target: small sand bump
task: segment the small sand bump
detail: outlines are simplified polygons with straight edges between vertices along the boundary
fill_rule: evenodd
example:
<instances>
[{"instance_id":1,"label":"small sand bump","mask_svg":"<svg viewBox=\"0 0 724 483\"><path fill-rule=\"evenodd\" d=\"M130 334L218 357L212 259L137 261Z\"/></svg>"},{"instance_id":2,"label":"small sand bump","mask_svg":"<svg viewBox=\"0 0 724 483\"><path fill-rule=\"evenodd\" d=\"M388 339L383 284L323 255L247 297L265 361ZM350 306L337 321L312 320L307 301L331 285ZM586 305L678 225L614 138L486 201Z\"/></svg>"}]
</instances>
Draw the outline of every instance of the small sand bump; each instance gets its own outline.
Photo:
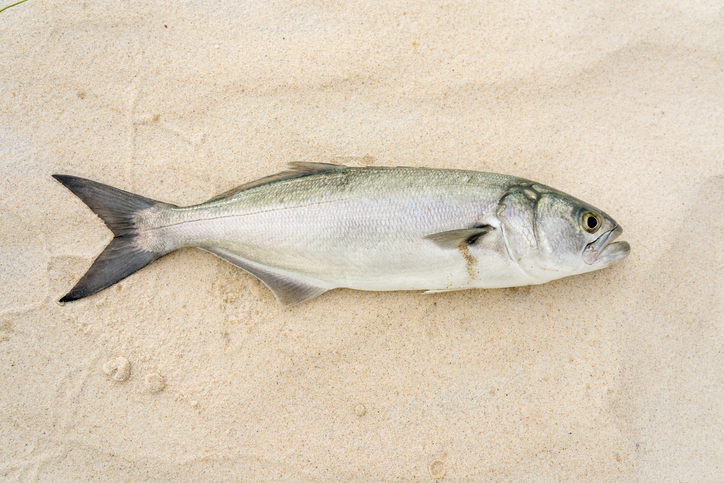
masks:
<instances>
[{"instance_id":1,"label":"small sand bump","mask_svg":"<svg viewBox=\"0 0 724 483\"><path fill-rule=\"evenodd\" d=\"M442 478L445 474L445 463L439 460L437 460L432 462L429 466L429 471L432 478L437 479Z\"/></svg>"},{"instance_id":2,"label":"small sand bump","mask_svg":"<svg viewBox=\"0 0 724 483\"><path fill-rule=\"evenodd\" d=\"M152 393L157 393L161 391L165 388L165 379L162 375L155 373L151 373L146 375L144 380L145 386L148 391Z\"/></svg>"},{"instance_id":3,"label":"small sand bump","mask_svg":"<svg viewBox=\"0 0 724 483\"><path fill-rule=\"evenodd\" d=\"M366 414L366 409L365 405L361 404L358 404L354 409L356 415L360 417Z\"/></svg>"},{"instance_id":4,"label":"small sand bump","mask_svg":"<svg viewBox=\"0 0 724 483\"><path fill-rule=\"evenodd\" d=\"M147 113L138 117L137 122L139 124L148 124L157 123L160 119L160 114L156 113Z\"/></svg>"},{"instance_id":5,"label":"small sand bump","mask_svg":"<svg viewBox=\"0 0 724 483\"><path fill-rule=\"evenodd\" d=\"M131 367L129 360L124 357L119 357L115 359L107 362L103 365L103 371L117 381L121 382L126 380L130 377Z\"/></svg>"}]
</instances>

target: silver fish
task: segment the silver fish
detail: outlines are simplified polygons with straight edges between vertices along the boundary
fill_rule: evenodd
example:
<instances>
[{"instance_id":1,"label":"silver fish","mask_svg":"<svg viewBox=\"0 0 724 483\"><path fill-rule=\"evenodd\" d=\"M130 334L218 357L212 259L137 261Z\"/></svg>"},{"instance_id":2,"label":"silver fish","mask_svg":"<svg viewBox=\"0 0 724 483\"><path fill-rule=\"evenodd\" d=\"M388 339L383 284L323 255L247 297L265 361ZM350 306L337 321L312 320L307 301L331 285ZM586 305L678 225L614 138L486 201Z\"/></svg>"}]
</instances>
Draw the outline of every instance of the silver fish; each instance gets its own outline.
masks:
<instances>
[{"instance_id":1,"label":"silver fish","mask_svg":"<svg viewBox=\"0 0 724 483\"><path fill-rule=\"evenodd\" d=\"M336 287L371 291L416 290L439 292L476 288L494 288L532 285L604 268L625 258L631 252L628 242L613 242L623 230L607 213L553 188L517 177L473 171L396 167L353 167L316 163L292 163L289 170L249 183L194 206L180 207L148 199L93 181L66 175L53 176L81 199L104 221L115 237L71 291L60 300L66 302L92 295L114 284L161 257L185 246L204 249L257 277L270 288L280 303L286 306L308 300Z\"/></svg>"}]
</instances>

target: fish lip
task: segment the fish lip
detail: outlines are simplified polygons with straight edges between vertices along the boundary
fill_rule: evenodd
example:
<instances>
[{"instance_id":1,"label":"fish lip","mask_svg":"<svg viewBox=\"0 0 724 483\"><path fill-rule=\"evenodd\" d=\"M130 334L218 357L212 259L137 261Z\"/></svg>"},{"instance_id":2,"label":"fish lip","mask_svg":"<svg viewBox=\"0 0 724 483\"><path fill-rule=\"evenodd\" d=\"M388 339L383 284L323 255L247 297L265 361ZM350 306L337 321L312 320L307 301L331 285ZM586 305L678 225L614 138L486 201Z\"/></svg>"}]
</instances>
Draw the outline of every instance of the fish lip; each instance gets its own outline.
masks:
<instances>
[{"instance_id":1,"label":"fish lip","mask_svg":"<svg viewBox=\"0 0 724 483\"><path fill-rule=\"evenodd\" d=\"M583 258L586 263L590 265L598 263L605 263L605 265L609 265L626 257L630 251L630 245L625 241L613 243L623 232L621 226L617 225L614 228L604 233L597 239L587 245L583 253Z\"/></svg>"}]
</instances>

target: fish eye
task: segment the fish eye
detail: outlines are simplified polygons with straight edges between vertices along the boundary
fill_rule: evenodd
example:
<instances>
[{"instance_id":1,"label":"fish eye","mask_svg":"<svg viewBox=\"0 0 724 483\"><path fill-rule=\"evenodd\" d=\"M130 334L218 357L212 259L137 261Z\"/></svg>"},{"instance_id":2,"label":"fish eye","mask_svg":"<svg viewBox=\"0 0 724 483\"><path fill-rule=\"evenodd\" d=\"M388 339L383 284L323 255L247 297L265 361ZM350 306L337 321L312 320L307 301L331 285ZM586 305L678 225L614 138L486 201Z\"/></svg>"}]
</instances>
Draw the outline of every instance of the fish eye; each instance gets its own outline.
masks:
<instances>
[{"instance_id":1,"label":"fish eye","mask_svg":"<svg viewBox=\"0 0 724 483\"><path fill-rule=\"evenodd\" d=\"M582 214L581 220L583 227L587 232L591 233L595 233L601 226L601 222L599 216L593 212L587 211Z\"/></svg>"}]
</instances>

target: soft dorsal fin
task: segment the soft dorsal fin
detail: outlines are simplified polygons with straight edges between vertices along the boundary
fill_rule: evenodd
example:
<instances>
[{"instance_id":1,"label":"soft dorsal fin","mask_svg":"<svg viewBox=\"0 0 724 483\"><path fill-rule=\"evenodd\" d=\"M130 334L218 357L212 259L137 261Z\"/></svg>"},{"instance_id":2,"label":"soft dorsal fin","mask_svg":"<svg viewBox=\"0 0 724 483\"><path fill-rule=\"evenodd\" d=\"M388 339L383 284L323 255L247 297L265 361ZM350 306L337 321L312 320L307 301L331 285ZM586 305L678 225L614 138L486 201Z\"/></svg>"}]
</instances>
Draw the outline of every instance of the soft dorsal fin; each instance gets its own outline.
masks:
<instances>
[{"instance_id":1,"label":"soft dorsal fin","mask_svg":"<svg viewBox=\"0 0 724 483\"><path fill-rule=\"evenodd\" d=\"M274 269L257 264L227 250L216 248L205 250L253 275L261 281L270 289L281 304L286 306L296 304L311 299L320 295L327 291L327 289L299 280L293 278L285 274L280 273Z\"/></svg>"},{"instance_id":2,"label":"soft dorsal fin","mask_svg":"<svg viewBox=\"0 0 724 483\"><path fill-rule=\"evenodd\" d=\"M246 183L214 196L206 202L216 201L236 194L246 190L274 182L324 173L340 172L350 168L346 166L326 163L302 162L293 162L289 164L290 169Z\"/></svg>"},{"instance_id":3,"label":"soft dorsal fin","mask_svg":"<svg viewBox=\"0 0 724 483\"><path fill-rule=\"evenodd\" d=\"M462 246L468 246L473 244L478 241L478 239L494 229L491 225L480 225L470 228L452 230L433 234L423 237L432 241L439 246L443 248L458 248Z\"/></svg>"}]
</instances>

